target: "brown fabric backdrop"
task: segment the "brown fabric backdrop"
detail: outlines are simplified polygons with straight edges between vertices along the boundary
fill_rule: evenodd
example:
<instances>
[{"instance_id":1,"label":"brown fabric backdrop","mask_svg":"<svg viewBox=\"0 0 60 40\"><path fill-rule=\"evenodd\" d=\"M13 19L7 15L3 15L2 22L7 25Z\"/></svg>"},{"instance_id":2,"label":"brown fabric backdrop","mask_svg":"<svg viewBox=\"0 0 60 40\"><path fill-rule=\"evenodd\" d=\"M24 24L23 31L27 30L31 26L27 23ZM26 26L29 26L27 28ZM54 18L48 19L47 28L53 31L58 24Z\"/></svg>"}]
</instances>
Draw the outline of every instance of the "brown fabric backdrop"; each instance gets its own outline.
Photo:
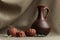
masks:
<instances>
[{"instance_id":1,"label":"brown fabric backdrop","mask_svg":"<svg viewBox=\"0 0 60 40\"><path fill-rule=\"evenodd\" d=\"M8 25L11 23L17 18L17 16L20 16L22 18L20 15L24 15L23 13L25 12L25 10L29 7L30 4L32 3L32 0L1 0L6 3L13 4L14 6L16 4L19 5L20 7L23 7L19 9L18 11L20 11L20 14L18 12L17 13L15 12L15 14L11 14L12 12L11 13L9 12L9 14L7 12L0 12L0 18L1 18L0 20L0 24L1 26L0 26L0 29L4 28L3 30L6 28L7 25ZM40 5L42 4L42 5L44 5L46 6L49 7L50 13L48 17L48 20L52 29L54 32L60 33L59 29L60 30L60 0L40 0ZM20 24L22 25L22 24L26 26L29 23L27 21L24 21L25 18L24 17L27 15L25 14L25 16L23 16L23 20L20 20L21 23L19 23L19 21L18 22L14 22L14 24L13 25L18 23L20 25ZM8 21L5 22L4 20L1 20L2 18L7 18L7 16L5 14L6 13L7 15L10 15L10 16L8 17L9 19L7 19ZM5 15L5 17L3 16L3 17L1 15L3 14L3 15ZM37 14L35 14L37 18ZM30 12L27 12L27 13L30 13ZM22 10L20 11L20 9ZM10 21L9 19L11 19ZM15 15L13 16L13 15ZM27 20L27 18L26 19ZM9 9L10 10L10 9ZM18 13L18 14L17 14ZM10 14L11 14L11 15ZM2 18L1 18L2 17ZM3 26L2 26L3 25ZM5 28L4 27L5 27Z\"/></svg>"}]
</instances>

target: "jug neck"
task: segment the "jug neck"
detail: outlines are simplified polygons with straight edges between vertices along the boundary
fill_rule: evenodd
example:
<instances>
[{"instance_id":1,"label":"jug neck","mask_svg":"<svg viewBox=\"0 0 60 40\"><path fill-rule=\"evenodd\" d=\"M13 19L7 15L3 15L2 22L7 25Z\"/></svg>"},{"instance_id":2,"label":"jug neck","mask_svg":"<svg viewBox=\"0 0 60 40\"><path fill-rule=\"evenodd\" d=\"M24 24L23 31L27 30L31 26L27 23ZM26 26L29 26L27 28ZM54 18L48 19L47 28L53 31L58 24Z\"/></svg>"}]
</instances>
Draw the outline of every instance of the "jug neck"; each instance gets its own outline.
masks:
<instances>
[{"instance_id":1,"label":"jug neck","mask_svg":"<svg viewBox=\"0 0 60 40\"><path fill-rule=\"evenodd\" d=\"M43 15L44 11L44 6L38 6L38 18L36 19L44 19Z\"/></svg>"}]
</instances>

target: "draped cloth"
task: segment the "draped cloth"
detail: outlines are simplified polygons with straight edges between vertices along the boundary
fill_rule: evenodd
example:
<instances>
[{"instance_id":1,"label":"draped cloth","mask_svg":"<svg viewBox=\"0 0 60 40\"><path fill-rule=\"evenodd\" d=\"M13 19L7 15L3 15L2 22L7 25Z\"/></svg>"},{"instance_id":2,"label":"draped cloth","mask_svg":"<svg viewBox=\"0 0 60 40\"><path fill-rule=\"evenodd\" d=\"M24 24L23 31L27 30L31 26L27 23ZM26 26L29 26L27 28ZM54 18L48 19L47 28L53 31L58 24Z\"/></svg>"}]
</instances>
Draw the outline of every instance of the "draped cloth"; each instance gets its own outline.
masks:
<instances>
[{"instance_id":1,"label":"draped cloth","mask_svg":"<svg viewBox=\"0 0 60 40\"><path fill-rule=\"evenodd\" d=\"M7 30L9 27L9 25L12 25L16 27L17 28L25 29L29 27L31 27L32 23L36 20L38 14L37 10L36 6L37 8L37 5L43 5L48 7L50 11L49 14L49 16L47 18L51 28L54 32L60 33L59 28L60 30L60 16L59 18L60 14L59 16L60 12L60 1L59 3L60 0L0 0L0 32L5 33L3 31Z\"/></svg>"}]
</instances>

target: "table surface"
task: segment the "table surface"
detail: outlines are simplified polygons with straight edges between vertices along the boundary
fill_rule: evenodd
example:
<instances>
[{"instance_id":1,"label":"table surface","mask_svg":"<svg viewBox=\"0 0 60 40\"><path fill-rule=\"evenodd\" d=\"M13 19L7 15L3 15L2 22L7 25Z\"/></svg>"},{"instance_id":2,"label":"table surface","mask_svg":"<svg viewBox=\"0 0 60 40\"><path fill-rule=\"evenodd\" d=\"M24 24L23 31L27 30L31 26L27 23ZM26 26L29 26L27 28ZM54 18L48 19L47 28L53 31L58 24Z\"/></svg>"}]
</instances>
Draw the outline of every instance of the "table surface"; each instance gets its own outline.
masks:
<instances>
[{"instance_id":1,"label":"table surface","mask_svg":"<svg viewBox=\"0 0 60 40\"><path fill-rule=\"evenodd\" d=\"M60 40L60 35L56 33L52 32L51 32L47 35L49 36L43 37L17 37L19 38L15 37L9 37L4 34L5 35L1 34L0 35L0 40Z\"/></svg>"}]
</instances>

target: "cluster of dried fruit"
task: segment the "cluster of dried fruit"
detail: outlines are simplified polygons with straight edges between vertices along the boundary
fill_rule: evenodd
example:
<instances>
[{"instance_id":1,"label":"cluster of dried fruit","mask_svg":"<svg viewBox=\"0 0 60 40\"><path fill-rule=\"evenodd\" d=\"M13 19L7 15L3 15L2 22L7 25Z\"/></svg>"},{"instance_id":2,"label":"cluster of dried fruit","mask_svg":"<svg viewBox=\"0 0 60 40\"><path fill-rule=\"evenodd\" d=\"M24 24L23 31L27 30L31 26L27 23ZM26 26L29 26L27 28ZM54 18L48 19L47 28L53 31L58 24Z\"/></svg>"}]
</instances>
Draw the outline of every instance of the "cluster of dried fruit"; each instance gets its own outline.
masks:
<instances>
[{"instance_id":1,"label":"cluster of dried fruit","mask_svg":"<svg viewBox=\"0 0 60 40\"><path fill-rule=\"evenodd\" d=\"M26 31L18 30L14 27L12 27L8 29L7 32L8 36L11 35L13 37L25 37L25 35L29 37L35 36L36 34L36 30L31 28L27 29Z\"/></svg>"}]
</instances>

